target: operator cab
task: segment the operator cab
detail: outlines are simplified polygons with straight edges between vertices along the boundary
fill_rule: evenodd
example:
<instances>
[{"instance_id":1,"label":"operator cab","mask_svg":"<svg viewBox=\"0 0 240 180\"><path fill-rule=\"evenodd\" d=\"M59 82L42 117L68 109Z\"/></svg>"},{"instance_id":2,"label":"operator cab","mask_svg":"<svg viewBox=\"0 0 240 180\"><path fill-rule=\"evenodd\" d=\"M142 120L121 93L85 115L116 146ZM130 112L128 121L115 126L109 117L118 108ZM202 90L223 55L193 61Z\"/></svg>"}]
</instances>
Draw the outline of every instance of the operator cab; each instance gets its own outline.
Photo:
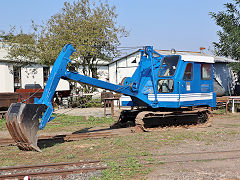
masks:
<instances>
[{"instance_id":1,"label":"operator cab","mask_svg":"<svg viewBox=\"0 0 240 180\"><path fill-rule=\"evenodd\" d=\"M205 105L210 106L214 106L215 104L214 96L216 96L213 90L213 70L212 63L214 63L214 59L211 57L196 55L186 56L188 55L169 55L163 57L159 69L156 69L157 73L157 98L152 94L148 94L149 100L152 101L158 101L158 107L170 107L177 108L175 107L196 106L200 106Z\"/></svg>"},{"instance_id":2,"label":"operator cab","mask_svg":"<svg viewBox=\"0 0 240 180\"><path fill-rule=\"evenodd\" d=\"M123 87L129 87L132 92L134 92L134 96L129 97L123 96L121 100L123 105L128 106L146 106L154 108L174 108L198 106L206 106L215 107L216 103L216 95L213 91L213 68L214 58L210 56L206 56L201 54L184 54L162 55L152 49L154 48L149 46L141 50L141 59L137 68L131 77L124 78L122 83Z\"/></svg>"}]
</instances>

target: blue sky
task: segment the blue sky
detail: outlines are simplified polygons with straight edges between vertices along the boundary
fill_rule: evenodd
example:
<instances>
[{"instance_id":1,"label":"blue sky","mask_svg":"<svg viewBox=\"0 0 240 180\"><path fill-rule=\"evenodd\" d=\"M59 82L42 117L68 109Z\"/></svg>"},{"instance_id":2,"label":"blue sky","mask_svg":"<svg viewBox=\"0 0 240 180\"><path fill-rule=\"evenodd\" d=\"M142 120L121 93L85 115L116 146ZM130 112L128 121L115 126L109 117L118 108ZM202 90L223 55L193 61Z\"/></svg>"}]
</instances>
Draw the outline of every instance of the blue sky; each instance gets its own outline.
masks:
<instances>
[{"instance_id":1,"label":"blue sky","mask_svg":"<svg viewBox=\"0 0 240 180\"><path fill-rule=\"evenodd\" d=\"M152 45L157 49L169 49L199 51L199 47L201 46L212 49L212 42L219 40L216 33L219 28L215 24L214 20L209 16L209 12L217 12L224 9L224 3L231 2L233 0L152 0L109 0L110 4L114 4L117 8L118 16L118 24L126 27L126 29L130 31L129 37L121 39L121 46L133 47L147 45ZM61 9L65 0L0 0L1 4L0 9L1 14L0 19L0 29L6 32L10 30L10 25L21 26L25 32L29 32L31 29L31 20L33 20L37 23L46 20ZM71 3L74 0L70 0Z\"/></svg>"}]
</instances>

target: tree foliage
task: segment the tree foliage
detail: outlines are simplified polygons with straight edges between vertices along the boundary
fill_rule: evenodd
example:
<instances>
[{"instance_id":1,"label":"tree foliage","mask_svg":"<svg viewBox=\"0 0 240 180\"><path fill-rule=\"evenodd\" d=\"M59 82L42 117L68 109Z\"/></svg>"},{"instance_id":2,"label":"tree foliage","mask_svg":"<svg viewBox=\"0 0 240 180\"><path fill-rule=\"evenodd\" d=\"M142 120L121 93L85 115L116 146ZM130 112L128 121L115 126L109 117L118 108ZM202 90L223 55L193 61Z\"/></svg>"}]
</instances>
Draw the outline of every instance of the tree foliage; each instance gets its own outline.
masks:
<instances>
[{"instance_id":1,"label":"tree foliage","mask_svg":"<svg viewBox=\"0 0 240 180\"><path fill-rule=\"evenodd\" d=\"M240 60L240 0L234 0L233 3L228 3L224 4L226 11L222 11L215 13L211 12L210 14L211 16L215 21L218 26L222 29L218 31L217 34L219 37L219 42L214 42L215 54L218 55L222 56L229 57L236 60ZM240 63L231 63L230 65L236 72L240 72Z\"/></svg>"},{"instance_id":2,"label":"tree foliage","mask_svg":"<svg viewBox=\"0 0 240 180\"><path fill-rule=\"evenodd\" d=\"M99 2L91 2L88 0L78 0L72 3L65 2L61 11L52 16L49 20L40 25L38 25L32 22L32 33L25 33L21 32L16 34L13 30L8 35L12 36L9 40L11 46L9 54L11 58L19 59L19 57L26 58L29 60L36 61L43 64L49 65L53 64L64 45L68 43L72 44L76 50L72 58L76 61L75 66L82 66L84 75L90 75L92 70L98 59L109 61L114 56L118 55L117 46L119 46L119 37L127 36L128 34L124 27L118 26L116 21L117 15L115 6L110 6L106 1L105 3Z\"/></svg>"},{"instance_id":3,"label":"tree foliage","mask_svg":"<svg viewBox=\"0 0 240 180\"><path fill-rule=\"evenodd\" d=\"M240 11L239 13L240 7L240 0L234 0L235 3L230 3L224 4L227 10L225 11L221 11L217 13L210 13L211 17L216 20L216 24L222 28L222 30L219 30L217 33L219 37L219 42L214 42L214 46L217 54L220 55L233 58L234 59L240 59Z\"/></svg>"}]
</instances>

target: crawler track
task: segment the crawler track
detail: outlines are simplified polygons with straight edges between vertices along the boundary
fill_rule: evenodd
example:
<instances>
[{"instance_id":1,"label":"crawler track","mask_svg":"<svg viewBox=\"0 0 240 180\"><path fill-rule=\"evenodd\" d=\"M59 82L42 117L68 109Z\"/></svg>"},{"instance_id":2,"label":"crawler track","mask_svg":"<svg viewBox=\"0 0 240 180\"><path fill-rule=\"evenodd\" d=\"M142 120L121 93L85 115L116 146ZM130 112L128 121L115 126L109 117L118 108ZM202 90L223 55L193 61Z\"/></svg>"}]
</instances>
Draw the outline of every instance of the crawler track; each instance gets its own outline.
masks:
<instances>
[{"instance_id":1,"label":"crawler track","mask_svg":"<svg viewBox=\"0 0 240 180\"><path fill-rule=\"evenodd\" d=\"M71 141L75 141L86 138L98 138L111 137L117 135L109 132L94 132L92 133L88 133L70 134L61 135L47 136L39 136L38 138L39 142L55 141L57 142L59 141L64 142ZM17 145L16 144L12 138L1 138L0 141L0 146L15 145Z\"/></svg>"},{"instance_id":2,"label":"crawler track","mask_svg":"<svg viewBox=\"0 0 240 180\"><path fill-rule=\"evenodd\" d=\"M206 109L195 109L197 110L178 112L158 112L144 111L139 113L136 118L136 126L138 126L144 131L156 131L168 129L190 128L193 127L206 127L211 126L212 119L211 114L211 112Z\"/></svg>"},{"instance_id":3,"label":"crawler track","mask_svg":"<svg viewBox=\"0 0 240 180\"><path fill-rule=\"evenodd\" d=\"M53 177L59 177L57 176L66 177L71 174L75 174L86 173L101 170L107 169L108 167L104 165L101 161L83 161L81 162L60 163L52 164L36 165L26 166L22 166L8 167L0 168L0 179L17 179L15 178L21 179L28 175L29 178L36 177L44 177L48 176L53 178L54 179Z\"/></svg>"},{"instance_id":4,"label":"crawler track","mask_svg":"<svg viewBox=\"0 0 240 180\"><path fill-rule=\"evenodd\" d=\"M154 111L150 111L146 109L140 110L126 110L122 111L118 119L115 118L115 123L111 127L113 128L117 128L135 126L135 130L138 131L144 132L151 131L159 131L167 129L192 128L190 127L206 127L211 126L212 119L212 115L210 111L206 108L195 108L195 109L188 110L190 109L175 111L164 111L158 110Z\"/></svg>"}]
</instances>

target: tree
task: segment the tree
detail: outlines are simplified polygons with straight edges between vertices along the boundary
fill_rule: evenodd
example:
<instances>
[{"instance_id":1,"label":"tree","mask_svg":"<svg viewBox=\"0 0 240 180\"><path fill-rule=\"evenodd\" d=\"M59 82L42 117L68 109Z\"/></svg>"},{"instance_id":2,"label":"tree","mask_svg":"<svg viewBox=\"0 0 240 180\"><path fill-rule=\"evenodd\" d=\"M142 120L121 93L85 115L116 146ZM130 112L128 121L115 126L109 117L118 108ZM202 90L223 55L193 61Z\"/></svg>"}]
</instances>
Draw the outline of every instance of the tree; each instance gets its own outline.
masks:
<instances>
[{"instance_id":1,"label":"tree","mask_svg":"<svg viewBox=\"0 0 240 180\"><path fill-rule=\"evenodd\" d=\"M97 2L90 3L89 0L78 0L72 3L65 2L61 11L52 16L49 20L41 25L38 25L32 22L32 33L25 34L21 32L16 35L10 40L11 46L10 53L10 57L16 59L20 57L26 58L40 63L49 65L53 64L64 45L68 43L72 44L77 52L73 54L73 58L75 61L75 67L83 66L83 74L90 76L95 69L95 65L98 59L109 61L113 58L111 57L118 55L117 47L119 46L119 37L126 36L129 34L124 27L118 26L116 21L117 15L115 6L111 6L107 3ZM29 37L28 38L27 42L20 39L25 36ZM14 32L10 32L9 34L14 34Z\"/></svg>"},{"instance_id":2,"label":"tree","mask_svg":"<svg viewBox=\"0 0 240 180\"><path fill-rule=\"evenodd\" d=\"M217 34L219 37L219 42L214 42L215 54L227 57L229 57L236 60L240 60L240 8L240 0L234 0L234 2L232 3L228 3L224 4L226 11L221 11L217 13L213 13L213 12L210 13L211 17L215 20L216 24L222 28L218 31ZM230 65L237 73L240 72L240 63L231 63Z\"/></svg>"}]
</instances>

